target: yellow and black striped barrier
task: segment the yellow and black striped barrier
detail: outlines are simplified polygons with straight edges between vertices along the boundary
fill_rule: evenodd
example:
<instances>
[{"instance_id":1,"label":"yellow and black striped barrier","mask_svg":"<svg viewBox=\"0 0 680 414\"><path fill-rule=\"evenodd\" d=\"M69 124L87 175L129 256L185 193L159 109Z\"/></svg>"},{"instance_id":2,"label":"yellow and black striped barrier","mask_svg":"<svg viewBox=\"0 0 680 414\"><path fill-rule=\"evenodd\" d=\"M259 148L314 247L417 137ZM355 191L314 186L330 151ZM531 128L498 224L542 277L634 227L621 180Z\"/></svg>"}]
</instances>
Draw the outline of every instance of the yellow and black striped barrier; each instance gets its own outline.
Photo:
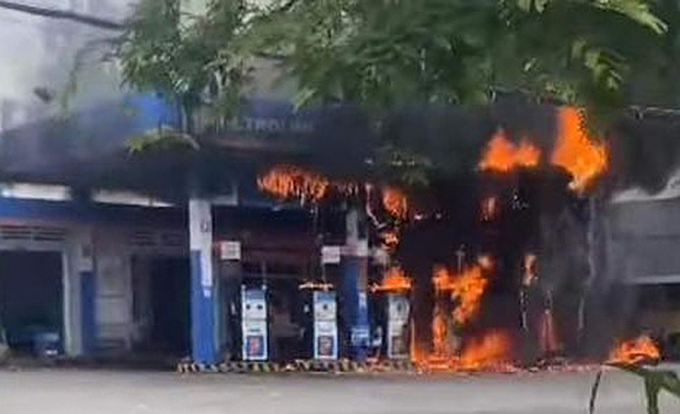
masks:
<instances>
[{"instance_id":1,"label":"yellow and black striped barrier","mask_svg":"<svg viewBox=\"0 0 680 414\"><path fill-rule=\"evenodd\" d=\"M344 359L331 361L313 360L297 360L284 364L273 362L235 361L224 362L219 364L205 364L189 362L182 362L177 365L177 373L253 373L308 372L348 373L375 372L406 372L415 370L413 364L407 360L377 360L365 362L360 362Z\"/></svg>"}]
</instances>

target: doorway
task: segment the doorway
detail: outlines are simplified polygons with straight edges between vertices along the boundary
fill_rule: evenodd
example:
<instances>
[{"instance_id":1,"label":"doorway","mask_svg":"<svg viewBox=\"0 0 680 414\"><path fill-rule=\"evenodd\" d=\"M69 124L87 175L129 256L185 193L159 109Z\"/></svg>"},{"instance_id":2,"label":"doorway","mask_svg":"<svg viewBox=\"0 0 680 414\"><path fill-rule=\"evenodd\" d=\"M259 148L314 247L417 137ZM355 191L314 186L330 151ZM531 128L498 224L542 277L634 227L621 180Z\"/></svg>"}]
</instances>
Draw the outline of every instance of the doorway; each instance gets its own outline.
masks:
<instances>
[{"instance_id":1,"label":"doorway","mask_svg":"<svg viewBox=\"0 0 680 414\"><path fill-rule=\"evenodd\" d=\"M138 349L176 356L186 356L190 349L190 275L189 260L184 257L151 256L149 257L134 257L133 262L133 287L134 291L133 310L136 323L142 327L142 331L136 340L136 345Z\"/></svg>"},{"instance_id":2,"label":"doorway","mask_svg":"<svg viewBox=\"0 0 680 414\"><path fill-rule=\"evenodd\" d=\"M61 252L1 251L0 256L0 328L4 329L8 344L12 349L21 353L29 353L35 351L37 337L43 334L58 335L59 341L59 348L63 350L63 269Z\"/></svg>"}]
</instances>

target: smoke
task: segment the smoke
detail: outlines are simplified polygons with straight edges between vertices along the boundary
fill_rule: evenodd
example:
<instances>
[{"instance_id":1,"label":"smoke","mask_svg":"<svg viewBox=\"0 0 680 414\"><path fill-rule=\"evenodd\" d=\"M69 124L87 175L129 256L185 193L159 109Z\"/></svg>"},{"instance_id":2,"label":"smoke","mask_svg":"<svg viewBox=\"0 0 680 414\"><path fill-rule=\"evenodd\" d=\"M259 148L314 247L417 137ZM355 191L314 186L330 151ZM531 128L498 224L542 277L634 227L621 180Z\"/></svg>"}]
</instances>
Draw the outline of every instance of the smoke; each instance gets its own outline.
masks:
<instances>
[{"instance_id":1,"label":"smoke","mask_svg":"<svg viewBox=\"0 0 680 414\"><path fill-rule=\"evenodd\" d=\"M638 187L651 194L658 192L665 186L669 178L680 166L680 120L680 116L668 114L656 114L648 113L643 115L631 116L622 116L615 124L608 137L610 145L611 170L609 186L611 191Z\"/></svg>"}]
</instances>

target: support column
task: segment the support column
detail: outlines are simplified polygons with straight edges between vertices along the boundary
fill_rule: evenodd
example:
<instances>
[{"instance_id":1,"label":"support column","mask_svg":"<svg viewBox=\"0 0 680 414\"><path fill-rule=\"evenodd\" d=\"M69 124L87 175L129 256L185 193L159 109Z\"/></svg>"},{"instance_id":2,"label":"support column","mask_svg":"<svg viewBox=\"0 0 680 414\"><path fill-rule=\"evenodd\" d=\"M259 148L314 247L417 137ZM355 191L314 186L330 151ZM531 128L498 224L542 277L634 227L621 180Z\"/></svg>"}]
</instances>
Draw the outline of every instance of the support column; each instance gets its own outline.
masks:
<instances>
[{"instance_id":1,"label":"support column","mask_svg":"<svg viewBox=\"0 0 680 414\"><path fill-rule=\"evenodd\" d=\"M73 266L69 269L76 276L69 279L76 288L77 295L70 295L70 300L66 307L70 313L72 318L78 319L79 324L67 323L73 327L70 332L71 340L66 345L66 353L71 356L92 354L96 349L97 341L96 310L96 277L94 261L94 246L91 227L77 229L72 245Z\"/></svg>"},{"instance_id":2,"label":"support column","mask_svg":"<svg viewBox=\"0 0 680 414\"><path fill-rule=\"evenodd\" d=\"M346 337L350 338L350 356L359 361L364 360L367 355L370 333L367 298L368 272L368 244L367 235L362 230L361 215L358 209L351 209L346 215L346 226L347 234L345 250L342 259L342 273L343 312L345 327L348 331Z\"/></svg>"},{"instance_id":3,"label":"support column","mask_svg":"<svg viewBox=\"0 0 680 414\"><path fill-rule=\"evenodd\" d=\"M209 200L205 199L192 198L189 202L190 263L191 269L191 345L193 361L197 363L212 364L217 363L217 333L215 321L216 305L214 286L212 249L213 231L211 204Z\"/></svg>"}]
</instances>

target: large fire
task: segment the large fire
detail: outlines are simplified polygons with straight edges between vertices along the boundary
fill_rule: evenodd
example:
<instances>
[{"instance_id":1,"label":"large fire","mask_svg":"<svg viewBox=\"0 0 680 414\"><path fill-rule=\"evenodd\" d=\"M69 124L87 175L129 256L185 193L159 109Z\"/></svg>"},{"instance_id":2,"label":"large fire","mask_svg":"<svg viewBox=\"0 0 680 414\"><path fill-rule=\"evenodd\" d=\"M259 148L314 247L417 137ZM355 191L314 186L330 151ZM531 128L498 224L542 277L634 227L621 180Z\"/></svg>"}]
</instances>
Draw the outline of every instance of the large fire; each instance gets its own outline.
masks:
<instances>
[{"instance_id":1,"label":"large fire","mask_svg":"<svg viewBox=\"0 0 680 414\"><path fill-rule=\"evenodd\" d=\"M654 342L649 336L644 335L634 339L625 341L620 341L611 351L607 362L614 364L634 364L647 361L654 361L659 360L661 356L658 348Z\"/></svg>"},{"instance_id":2,"label":"large fire","mask_svg":"<svg viewBox=\"0 0 680 414\"><path fill-rule=\"evenodd\" d=\"M409 312L409 325L404 325L405 338L411 342L411 358L418 367L426 371L513 370L513 356L522 356L521 363L553 362L553 358L570 349L569 324L565 323L559 290L553 305L552 292L545 291L551 276L540 272L537 253L526 253L525 248L535 248L534 241L524 242L523 233L509 239L509 243L518 243L506 251L506 238L498 238L497 233L525 224L507 223L528 199L519 190L513 191L512 203L506 198L511 192L490 193L491 188L482 188L483 198L474 206L484 234L457 250L458 267L435 265L430 276L435 295L412 295L413 300L433 300L424 306L412 305ZM479 171L510 173L518 169L538 167L541 161L563 169L571 175L570 189L579 193L584 193L607 168L608 156L606 146L590 138L582 122L582 114L578 109L566 107L558 109L557 135L551 154L526 138L513 143L502 129L498 129L488 143L478 164ZM383 250L392 256L408 245L409 239L400 245L401 230L410 230L408 221L418 216L415 208L422 200L407 199L406 192L395 186L380 186L380 197L371 198L372 184L341 183L296 166L278 165L257 179L260 189L283 199L298 198L304 203L335 200L335 195L356 196L365 190L366 197L354 197L353 201L361 200L366 206L366 213L375 225L375 230ZM661 353L649 337L644 336L633 340L618 343L609 356L608 363L631 363L659 359ZM381 281L371 287L371 292L410 292L417 284L400 266L392 266L384 270ZM379 203L391 219L389 224L377 222L386 214L374 215L370 207ZM331 289L329 284L310 282L300 285L300 289ZM523 191L524 174L517 174L512 182ZM466 260L466 249L479 255L476 261ZM491 309L505 309L511 312L521 311L521 315L506 315ZM422 327L414 324L423 316L430 318ZM494 305L482 314L482 304ZM502 183L494 173L492 184ZM501 293L510 293L509 298L498 299ZM517 326L513 327L512 317L517 317ZM519 306L511 301L519 299ZM525 191L534 191L530 185ZM379 264L391 263L386 259ZM490 294L492 282L494 295Z\"/></svg>"},{"instance_id":3,"label":"large fire","mask_svg":"<svg viewBox=\"0 0 680 414\"><path fill-rule=\"evenodd\" d=\"M604 172L608 165L608 154L606 146L590 138L584 123L584 112L574 107L561 107L558 111L557 134L555 146L550 157L550 164L564 168L571 174L572 180L569 185L572 190L582 192L591 184L593 180ZM528 141L522 140L519 144L515 144L506 137L503 131L499 129L490 140L478 166L480 170L487 171L508 172L518 167L534 167L538 165L541 157L540 149Z\"/></svg>"},{"instance_id":4,"label":"large fire","mask_svg":"<svg viewBox=\"0 0 680 414\"><path fill-rule=\"evenodd\" d=\"M432 325L433 356L446 360L453 355L457 344L453 343L454 341L453 333L448 322L448 316L445 311L441 306L436 306L434 310Z\"/></svg>"},{"instance_id":5,"label":"large fire","mask_svg":"<svg viewBox=\"0 0 680 414\"><path fill-rule=\"evenodd\" d=\"M502 130L498 130L494 135L487 145L486 150L480 163L479 168L484 171L488 170L502 172L507 172L519 167L532 167L537 166L540 160L541 150L526 140L522 140L518 145L506 138L505 134Z\"/></svg>"},{"instance_id":6,"label":"large fire","mask_svg":"<svg viewBox=\"0 0 680 414\"><path fill-rule=\"evenodd\" d=\"M287 165L280 165L272 168L265 174L258 178L258 188L282 199L295 198L299 198L302 202L309 201L319 201L325 196L328 190L330 183L328 179L320 175L295 166Z\"/></svg>"},{"instance_id":7,"label":"large fire","mask_svg":"<svg viewBox=\"0 0 680 414\"><path fill-rule=\"evenodd\" d=\"M437 339L437 335L434 335L434 351L431 355L419 349L414 349L412 353L412 360L422 371L479 371L483 370L506 371L514 371L515 369L512 364L512 338L505 331L494 329L470 339L458 351L452 348L451 344L444 343L442 339Z\"/></svg>"},{"instance_id":8,"label":"large fire","mask_svg":"<svg viewBox=\"0 0 680 414\"><path fill-rule=\"evenodd\" d=\"M470 324L478 314L483 296L489 283L483 272L492 268L493 262L489 256L483 255L475 265L466 268L456 275L443 266L436 266L433 272L433 283L437 294L432 321L432 352L425 352L422 346L415 346L412 341L412 359L419 368L428 371L472 371L492 369L505 371L511 369L512 349L512 338L504 331L492 329L471 338L462 338L460 329ZM448 292L453 303L453 311L448 311L446 305Z\"/></svg>"},{"instance_id":9,"label":"large fire","mask_svg":"<svg viewBox=\"0 0 680 414\"><path fill-rule=\"evenodd\" d=\"M459 362L459 367L464 370L477 370L493 368L496 369L507 369L511 367L512 345L512 340L508 334L499 330L493 330L481 336L482 337L475 338L463 348Z\"/></svg>"},{"instance_id":10,"label":"large fire","mask_svg":"<svg viewBox=\"0 0 680 414\"><path fill-rule=\"evenodd\" d=\"M446 267L438 266L434 269L433 281L436 292L450 292L451 296L455 298L456 306L453 312L453 318L455 322L461 325L467 324L477 316L481 305L481 300L489 283L488 279L484 277L481 266L475 265L463 270L460 274L452 274Z\"/></svg>"},{"instance_id":11,"label":"large fire","mask_svg":"<svg viewBox=\"0 0 680 414\"><path fill-rule=\"evenodd\" d=\"M372 290L376 292L380 291L387 292L392 292L407 291L411 289L412 283L411 279L409 279L403 269L398 266L393 266L388 269L383 276L382 284L373 287Z\"/></svg>"},{"instance_id":12,"label":"large fire","mask_svg":"<svg viewBox=\"0 0 680 414\"><path fill-rule=\"evenodd\" d=\"M608 162L608 157L605 145L594 141L589 137L583 121L583 112L573 107L561 107L558 112L558 135L556 145L551 157L551 163L565 168L572 176L570 184L571 189L582 192L591 182L607 168Z\"/></svg>"}]
</instances>

